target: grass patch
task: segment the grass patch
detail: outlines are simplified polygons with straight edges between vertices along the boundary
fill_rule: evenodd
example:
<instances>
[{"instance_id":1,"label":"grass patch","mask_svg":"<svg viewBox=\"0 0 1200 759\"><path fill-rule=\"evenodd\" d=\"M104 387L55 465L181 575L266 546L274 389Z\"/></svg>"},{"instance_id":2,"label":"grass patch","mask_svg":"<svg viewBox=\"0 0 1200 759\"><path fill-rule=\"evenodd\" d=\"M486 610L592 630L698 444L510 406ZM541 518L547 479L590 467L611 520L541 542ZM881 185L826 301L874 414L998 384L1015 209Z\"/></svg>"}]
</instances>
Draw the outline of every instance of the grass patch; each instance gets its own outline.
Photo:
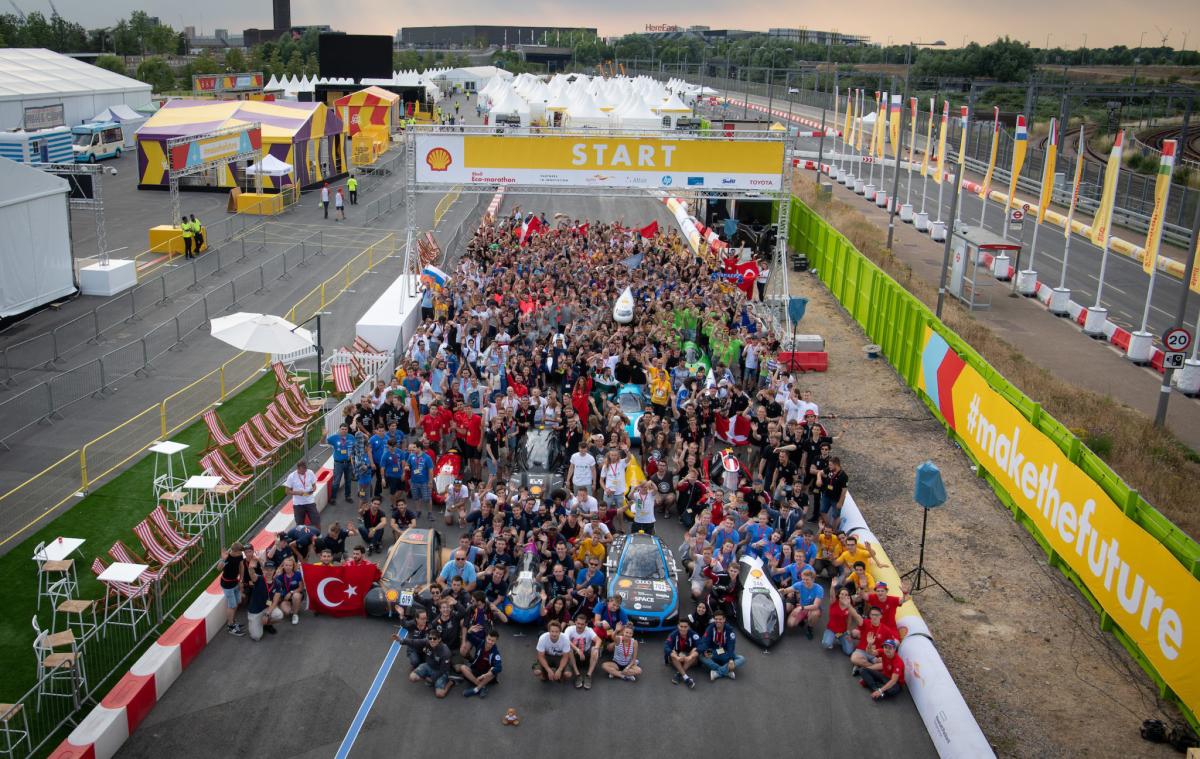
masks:
<instances>
[{"instance_id":1,"label":"grass patch","mask_svg":"<svg viewBox=\"0 0 1200 759\"><path fill-rule=\"evenodd\" d=\"M1194 484L1200 480L1200 456L1166 428L1156 428L1145 415L1108 397L1070 384L1027 360L1024 354L950 298L943 311L943 321L1007 379L1077 435L1125 481L1164 516L1193 538L1200 538L1200 494ZM937 285L915 277L910 267L885 251L883 230L871 223L860 211L837 199L819 200L812 181L794 181L797 196L839 230L856 248L932 309L937 301Z\"/></svg>"},{"instance_id":2,"label":"grass patch","mask_svg":"<svg viewBox=\"0 0 1200 759\"><path fill-rule=\"evenodd\" d=\"M49 543L60 536L87 539L75 560L79 587L76 598L103 599L106 588L95 579L89 568L94 557L101 556L108 562L107 550L119 538L133 549L140 550L140 544L132 532L133 526L149 515L156 505L152 488L155 458L152 454L144 457L124 472L83 498L69 510L44 526L0 558L0 577L7 579L0 587L0 607L5 611L0 617L0 671L4 672L3 684L0 688L0 701L12 703L36 683L36 661L32 646L33 634L30 619L37 614L44 628L49 625L50 605L45 600L38 615L36 566L32 558L35 546L42 541ZM267 373L218 407L218 415L231 431L267 406L275 393L274 374ZM190 446L184 453L188 474L200 474L199 460L208 441L208 432L201 419L170 438Z\"/></svg>"}]
</instances>

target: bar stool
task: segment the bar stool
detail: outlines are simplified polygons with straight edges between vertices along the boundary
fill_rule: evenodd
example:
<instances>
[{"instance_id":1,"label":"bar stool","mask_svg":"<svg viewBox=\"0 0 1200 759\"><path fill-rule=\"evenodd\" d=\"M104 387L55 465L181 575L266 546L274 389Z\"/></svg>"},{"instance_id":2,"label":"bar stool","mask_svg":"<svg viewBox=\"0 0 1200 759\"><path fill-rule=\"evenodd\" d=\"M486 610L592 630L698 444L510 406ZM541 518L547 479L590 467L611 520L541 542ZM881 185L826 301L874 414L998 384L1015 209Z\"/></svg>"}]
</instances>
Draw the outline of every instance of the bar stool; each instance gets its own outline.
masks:
<instances>
[{"instance_id":1,"label":"bar stool","mask_svg":"<svg viewBox=\"0 0 1200 759\"><path fill-rule=\"evenodd\" d=\"M38 564L38 602L37 607L40 611L41 598L46 597L53 604L58 601L70 599L77 591L77 583L74 566L74 561L70 559L56 560L39 560L38 556L45 556L46 543L42 542L35 547L34 557Z\"/></svg>"},{"instance_id":2,"label":"bar stool","mask_svg":"<svg viewBox=\"0 0 1200 759\"><path fill-rule=\"evenodd\" d=\"M71 631L57 633L41 630L34 616L33 624L36 635L33 645L38 661L38 680L37 695L40 712L42 697L62 697L71 698L74 703L79 704L79 690L86 690L86 675L81 667L80 654L74 635ZM60 652L55 649L69 645L71 650ZM59 685L64 685L66 689L60 690Z\"/></svg>"},{"instance_id":3,"label":"bar stool","mask_svg":"<svg viewBox=\"0 0 1200 759\"><path fill-rule=\"evenodd\" d=\"M57 627L57 614L62 613L65 617L67 628L73 630L78 629L78 638L85 639L98 625L96 611L97 600L84 599L68 599L58 605L52 618L52 627Z\"/></svg>"},{"instance_id":4,"label":"bar stool","mask_svg":"<svg viewBox=\"0 0 1200 759\"><path fill-rule=\"evenodd\" d=\"M0 747L0 752L7 757L14 757L19 756L16 752L23 743L28 747L27 753L19 755L26 756L32 753L27 716L22 704L0 704L0 738L4 740L4 745ZM16 727L14 723L19 716L21 723L21 728Z\"/></svg>"}]
</instances>

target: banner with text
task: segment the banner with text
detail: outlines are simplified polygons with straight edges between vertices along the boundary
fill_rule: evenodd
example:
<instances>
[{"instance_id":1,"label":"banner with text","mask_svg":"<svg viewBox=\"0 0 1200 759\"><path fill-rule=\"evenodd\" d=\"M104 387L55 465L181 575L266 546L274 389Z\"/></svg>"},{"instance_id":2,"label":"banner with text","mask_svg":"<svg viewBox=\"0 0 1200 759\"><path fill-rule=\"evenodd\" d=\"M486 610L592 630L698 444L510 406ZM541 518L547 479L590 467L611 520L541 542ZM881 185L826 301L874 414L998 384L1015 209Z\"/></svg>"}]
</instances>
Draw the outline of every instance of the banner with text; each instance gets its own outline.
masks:
<instances>
[{"instance_id":1,"label":"banner with text","mask_svg":"<svg viewBox=\"0 0 1200 759\"><path fill-rule=\"evenodd\" d=\"M1003 487L1060 558L1071 567L1111 618L1134 642L1180 699L1193 710L1200 706L1200 647L1187 641L1186 629L1200 630L1200 582L1161 543L1130 519L1102 488L970 366L929 326L925 327L918 386L983 467Z\"/></svg>"},{"instance_id":2,"label":"banner with text","mask_svg":"<svg viewBox=\"0 0 1200 759\"><path fill-rule=\"evenodd\" d=\"M171 169L177 171L251 152L261 150L261 128L254 126L247 126L243 131L227 133L204 138L172 147L170 152Z\"/></svg>"},{"instance_id":3,"label":"banner with text","mask_svg":"<svg viewBox=\"0 0 1200 759\"><path fill-rule=\"evenodd\" d=\"M782 139L752 141L677 139L642 136L581 136L420 134L416 138L416 178L418 183L524 185L611 188L670 188L674 190L743 191L781 191L786 147Z\"/></svg>"}]
</instances>

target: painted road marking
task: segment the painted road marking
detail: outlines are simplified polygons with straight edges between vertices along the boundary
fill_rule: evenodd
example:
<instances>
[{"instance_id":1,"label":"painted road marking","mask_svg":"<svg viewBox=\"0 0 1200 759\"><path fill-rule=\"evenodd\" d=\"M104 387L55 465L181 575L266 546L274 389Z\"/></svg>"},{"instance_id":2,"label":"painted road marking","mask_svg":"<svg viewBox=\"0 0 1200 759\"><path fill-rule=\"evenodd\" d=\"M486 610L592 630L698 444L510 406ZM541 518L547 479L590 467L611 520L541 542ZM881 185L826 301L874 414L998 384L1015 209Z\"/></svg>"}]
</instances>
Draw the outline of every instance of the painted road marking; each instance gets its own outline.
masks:
<instances>
[{"instance_id":1,"label":"painted road marking","mask_svg":"<svg viewBox=\"0 0 1200 759\"><path fill-rule=\"evenodd\" d=\"M334 759L346 759L364 724L400 651L401 642L393 641L377 673L336 754ZM405 636L406 630L401 630L401 637Z\"/></svg>"}]
</instances>

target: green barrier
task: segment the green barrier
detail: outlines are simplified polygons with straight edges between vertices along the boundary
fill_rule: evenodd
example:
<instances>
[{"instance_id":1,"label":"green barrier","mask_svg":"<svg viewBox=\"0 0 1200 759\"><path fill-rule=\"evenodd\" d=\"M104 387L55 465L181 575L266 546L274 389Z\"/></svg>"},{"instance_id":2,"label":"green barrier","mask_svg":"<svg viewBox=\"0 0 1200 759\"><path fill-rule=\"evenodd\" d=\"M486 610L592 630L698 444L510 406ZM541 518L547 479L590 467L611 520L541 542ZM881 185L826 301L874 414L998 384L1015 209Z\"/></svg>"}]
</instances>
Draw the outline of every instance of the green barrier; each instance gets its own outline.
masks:
<instances>
[{"instance_id":1,"label":"green barrier","mask_svg":"<svg viewBox=\"0 0 1200 759\"><path fill-rule=\"evenodd\" d=\"M882 352L891 365L956 440L1000 499L1044 550L1050 563L1064 573L1098 612L1102 629L1111 631L1156 683L1161 696L1178 704L1193 727L1197 727L1195 704L1187 704L1172 690L1137 643L1108 615L1086 584L1009 493L1005 482L996 479L968 448L958 431L949 425L940 410L920 388L921 362L927 327L938 336L1001 397L1101 489L1130 520L1163 546L1193 578L1200 578L1200 546L1143 499L1060 422L1049 415L984 360L971 346L934 316L930 309L861 253L847 239L799 199L792 198L788 243L793 250L805 253L820 279Z\"/></svg>"}]
</instances>

